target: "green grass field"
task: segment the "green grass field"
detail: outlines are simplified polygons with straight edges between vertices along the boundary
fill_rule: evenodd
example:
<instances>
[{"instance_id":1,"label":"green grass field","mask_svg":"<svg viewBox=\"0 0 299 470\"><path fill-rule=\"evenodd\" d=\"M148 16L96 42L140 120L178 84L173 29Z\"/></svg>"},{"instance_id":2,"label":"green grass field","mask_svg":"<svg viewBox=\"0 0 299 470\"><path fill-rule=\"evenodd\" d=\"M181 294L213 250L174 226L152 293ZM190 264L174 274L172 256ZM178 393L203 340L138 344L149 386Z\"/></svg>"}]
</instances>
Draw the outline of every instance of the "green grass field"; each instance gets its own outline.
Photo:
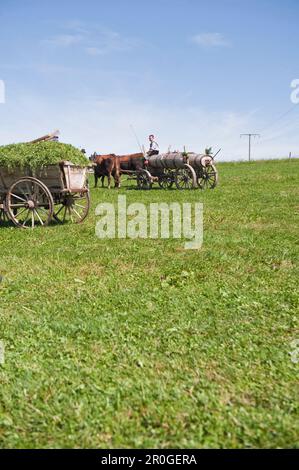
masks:
<instances>
[{"instance_id":1,"label":"green grass field","mask_svg":"<svg viewBox=\"0 0 299 470\"><path fill-rule=\"evenodd\" d=\"M291 361L292 341L299 339L298 322L298 268L299 160L251 163L219 164L220 184L214 191L134 191L125 186L120 190L92 189L92 207L89 218L82 226L53 226L26 231L5 226L0 228L1 257L0 273L3 278L0 284L0 339L5 343L5 363L0 366L0 447L56 447L210 447L299 447L298 379L299 365ZM128 202L204 202L204 244L200 251L183 250L183 240L101 240L95 237L95 207L100 201L116 202L118 194L126 194Z\"/></svg>"}]
</instances>

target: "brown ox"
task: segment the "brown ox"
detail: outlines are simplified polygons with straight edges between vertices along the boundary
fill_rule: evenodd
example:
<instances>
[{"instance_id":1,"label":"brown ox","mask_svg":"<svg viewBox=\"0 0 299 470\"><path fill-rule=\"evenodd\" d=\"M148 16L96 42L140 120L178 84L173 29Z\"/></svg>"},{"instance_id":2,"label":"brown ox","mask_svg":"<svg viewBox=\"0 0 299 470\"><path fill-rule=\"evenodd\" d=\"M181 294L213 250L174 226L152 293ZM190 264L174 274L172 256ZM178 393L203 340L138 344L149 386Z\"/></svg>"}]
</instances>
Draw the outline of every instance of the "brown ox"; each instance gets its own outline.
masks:
<instances>
[{"instance_id":1,"label":"brown ox","mask_svg":"<svg viewBox=\"0 0 299 470\"><path fill-rule=\"evenodd\" d=\"M144 157L143 153L137 153L133 154L123 155L118 156L118 157L120 164L120 169L121 173L126 173L126 171L137 171L143 168L144 168Z\"/></svg>"},{"instance_id":2,"label":"brown ox","mask_svg":"<svg viewBox=\"0 0 299 470\"><path fill-rule=\"evenodd\" d=\"M97 188L98 178L101 178L103 188L104 184L104 179L106 175L108 178L108 187L110 187L111 174L115 180L115 187L120 187L120 175L125 174L131 172L135 172L145 167L144 163L145 159L143 153L134 153L136 154L118 155L113 154L103 155L97 155L95 154L90 157L90 159L94 164L95 186Z\"/></svg>"},{"instance_id":3,"label":"brown ox","mask_svg":"<svg viewBox=\"0 0 299 470\"><path fill-rule=\"evenodd\" d=\"M115 183L115 187L118 188L120 187L120 163L118 157L114 154L109 154L107 155L94 155L93 158L94 167L95 187L97 187L98 179L101 178L102 182L102 188L104 185L104 179L106 175L108 179L108 187L110 190L111 184L111 176L113 176Z\"/></svg>"}]
</instances>

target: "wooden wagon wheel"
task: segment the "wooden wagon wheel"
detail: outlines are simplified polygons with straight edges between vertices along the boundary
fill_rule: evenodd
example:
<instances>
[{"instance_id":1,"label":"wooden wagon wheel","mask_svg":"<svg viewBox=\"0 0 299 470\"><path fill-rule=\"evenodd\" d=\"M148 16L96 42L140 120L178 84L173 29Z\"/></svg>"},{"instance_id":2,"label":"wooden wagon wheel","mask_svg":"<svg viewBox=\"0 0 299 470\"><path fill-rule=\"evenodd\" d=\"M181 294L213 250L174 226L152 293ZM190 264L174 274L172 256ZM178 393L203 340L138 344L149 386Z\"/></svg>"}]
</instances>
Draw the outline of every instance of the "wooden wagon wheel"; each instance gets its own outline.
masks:
<instances>
[{"instance_id":1,"label":"wooden wagon wheel","mask_svg":"<svg viewBox=\"0 0 299 470\"><path fill-rule=\"evenodd\" d=\"M61 196L59 203L55 205L54 218L57 222L61 223L70 222L79 224L83 222L87 216L90 208L90 198L89 191L85 191L73 193L67 193Z\"/></svg>"},{"instance_id":2,"label":"wooden wagon wheel","mask_svg":"<svg viewBox=\"0 0 299 470\"><path fill-rule=\"evenodd\" d=\"M197 184L196 179L196 174L194 170L189 164L185 164L183 169L177 170L175 178L175 182L177 189L181 190L184 189L190 189L195 188Z\"/></svg>"},{"instance_id":3,"label":"wooden wagon wheel","mask_svg":"<svg viewBox=\"0 0 299 470\"><path fill-rule=\"evenodd\" d=\"M54 207L53 199L50 191L42 182L35 178L31 177L24 177L15 182L10 188L7 194L5 203L8 217L16 226L23 228L33 228L37 225L44 226L48 225L52 218Z\"/></svg>"},{"instance_id":4,"label":"wooden wagon wheel","mask_svg":"<svg viewBox=\"0 0 299 470\"><path fill-rule=\"evenodd\" d=\"M199 188L204 189L211 189L215 188L218 182L218 173L216 168L213 164L209 164L202 168L199 173L197 179L197 181Z\"/></svg>"},{"instance_id":5,"label":"wooden wagon wheel","mask_svg":"<svg viewBox=\"0 0 299 470\"><path fill-rule=\"evenodd\" d=\"M162 173L164 174L160 176L158 182L159 186L163 189L171 189L172 185L173 187L174 180L172 172L165 172L167 173Z\"/></svg>"},{"instance_id":6,"label":"wooden wagon wheel","mask_svg":"<svg viewBox=\"0 0 299 470\"><path fill-rule=\"evenodd\" d=\"M146 170L140 170L137 174L137 185L139 189L148 190L152 188L152 181L151 174Z\"/></svg>"}]
</instances>

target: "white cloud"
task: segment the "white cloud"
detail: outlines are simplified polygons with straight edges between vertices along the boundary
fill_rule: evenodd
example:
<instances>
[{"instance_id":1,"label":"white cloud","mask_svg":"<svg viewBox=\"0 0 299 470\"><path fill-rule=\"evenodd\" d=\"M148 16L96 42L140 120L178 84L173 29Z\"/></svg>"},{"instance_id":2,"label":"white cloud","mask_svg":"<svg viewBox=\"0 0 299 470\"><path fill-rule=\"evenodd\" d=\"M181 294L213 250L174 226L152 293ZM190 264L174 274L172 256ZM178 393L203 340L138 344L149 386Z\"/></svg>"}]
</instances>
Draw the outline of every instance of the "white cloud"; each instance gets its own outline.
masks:
<instances>
[{"instance_id":1,"label":"white cloud","mask_svg":"<svg viewBox=\"0 0 299 470\"><path fill-rule=\"evenodd\" d=\"M81 34L81 33L86 34L88 34L88 30L85 23L80 20L66 20L68 21L63 21L60 23L59 23L61 28L75 32Z\"/></svg>"},{"instance_id":2,"label":"white cloud","mask_svg":"<svg viewBox=\"0 0 299 470\"><path fill-rule=\"evenodd\" d=\"M116 99L101 97L71 101L60 106L45 99L28 96L22 107L23 112L18 114L12 113L14 131L10 135L11 128L10 121L0 129L0 143L6 143L18 140L29 140L46 133L55 128L59 128L61 132L61 141L68 142L78 147L84 147L90 155L95 151L102 153L127 153L140 151L130 128L132 123L142 144L148 145L147 136L153 132L157 137L162 151L167 151L169 144L174 149L182 150L185 145L188 151L203 152L206 147L213 146L214 150L222 147L221 159L230 159L242 157L242 148L246 157L247 148L246 143L240 140L239 135L244 129L251 128L252 120L251 115L225 111L213 112L196 107L186 107L183 114L180 107L175 105L171 107L157 106L146 101L138 102L127 99ZM30 110L30 121L28 117L28 110Z\"/></svg>"},{"instance_id":3,"label":"white cloud","mask_svg":"<svg viewBox=\"0 0 299 470\"><path fill-rule=\"evenodd\" d=\"M96 56L101 55L103 54L103 50L98 48L99 47L88 47L85 49L87 54L92 56Z\"/></svg>"},{"instance_id":4,"label":"white cloud","mask_svg":"<svg viewBox=\"0 0 299 470\"><path fill-rule=\"evenodd\" d=\"M112 52L117 52L128 51L135 47L136 41L130 38L127 38L114 31L100 31L95 34L93 33L89 39L90 45L85 49L88 54L93 56L106 54Z\"/></svg>"},{"instance_id":5,"label":"white cloud","mask_svg":"<svg viewBox=\"0 0 299 470\"><path fill-rule=\"evenodd\" d=\"M192 42L198 45L198 46L207 47L227 47L231 45L229 41L220 33L202 33L200 34L194 35L192 38Z\"/></svg>"},{"instance_id":6,"label":"white cloud","mask_svg":"<svg viewBox=\"0 0 299 470\"><path fill-rule=\"evenodd\" d=\"M135 39L126 37L112 30L104 30L97 27L96 28L90 27L88 30L87 28L71 27L72 32L55 36L51 38L43 40L41 43L59 48L66 48L74 46L79 46L87 54L91 56L95 56L107 54L113 52L120 52L129 51L137 45L137 41Z\"/></svg>"},{"instance_id":7,"label":"white cloud","mask_svg":"<svg viewBox=\"0 0 299 470\"><path fill-rule=\"evenodd\" d=\"M83 38L83 36L82 35L74 34L61 34L63 35L58 35L51 38L43 41L45 44L52 45L56 47L67 47L72 46L81 42Z\"/></svg>"},{"instance_id":8,"label":"white cloud","mask_svg":"<svg viewBox=\"0 0 299 470\"><path fill-rule=\"evenodd\" d=\"M87 97L69 101L52 100L46 97L26 95L6 109L0 107L0 119L3 111L3 124L0 129L0 145L18 141L28 141L53 130L59 128L61 132L60 140L86 149L88 154L95 152L121 154L140 151L130 127L132 123L142 145L148 146L147 136L152 132L156 135L162 152L167 151L169 144L174 149L182 150L185 146L188 151L203 152L206 147L212 146L216 152L221 146L222 150L216 161L248 159L248 143L246 139L240 139L240 134L251 129L258 132L261 126L256 112L242 113L230 110L218 110L212 111L198 107L185 106L183 114L180 105L165 106L145 101L140 102L122 98L115 99L98 96ZM262 138L252 141L252 158L287 157L289 151L298 156L298 123L289 121L280 132L274 129L269 134L263 133Z\"/></svg>"}]
</instances>

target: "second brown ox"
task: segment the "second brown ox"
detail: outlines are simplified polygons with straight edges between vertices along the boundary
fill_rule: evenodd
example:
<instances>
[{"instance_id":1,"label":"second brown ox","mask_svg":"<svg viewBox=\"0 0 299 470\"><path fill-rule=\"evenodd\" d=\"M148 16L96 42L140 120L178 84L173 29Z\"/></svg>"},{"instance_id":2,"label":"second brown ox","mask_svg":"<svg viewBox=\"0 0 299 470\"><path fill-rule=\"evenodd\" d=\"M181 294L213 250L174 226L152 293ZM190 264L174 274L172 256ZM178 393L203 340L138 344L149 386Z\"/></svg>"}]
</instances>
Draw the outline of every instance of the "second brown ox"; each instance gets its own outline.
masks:
<instances>
[{"instance_id":1,"label":"second brown ox","mask_svg":"<svg viewBox=\"0 0 299 470\"><path fill-rule=\"evenodd\" d=\"M145 167L145 159L143 153L134 153L136 154L120 155L111 154L103 155L98 155L94 154L91 158L94 164L95 187L97 187L98 179L101 178L103 188L105 175L108 179L108 188L112 187L111 186L111 176L113 176L115 183L115 187L118 188L120 187L120 177L122 173L126 173L137 172Z\"/></svg>"}]
</instances>

